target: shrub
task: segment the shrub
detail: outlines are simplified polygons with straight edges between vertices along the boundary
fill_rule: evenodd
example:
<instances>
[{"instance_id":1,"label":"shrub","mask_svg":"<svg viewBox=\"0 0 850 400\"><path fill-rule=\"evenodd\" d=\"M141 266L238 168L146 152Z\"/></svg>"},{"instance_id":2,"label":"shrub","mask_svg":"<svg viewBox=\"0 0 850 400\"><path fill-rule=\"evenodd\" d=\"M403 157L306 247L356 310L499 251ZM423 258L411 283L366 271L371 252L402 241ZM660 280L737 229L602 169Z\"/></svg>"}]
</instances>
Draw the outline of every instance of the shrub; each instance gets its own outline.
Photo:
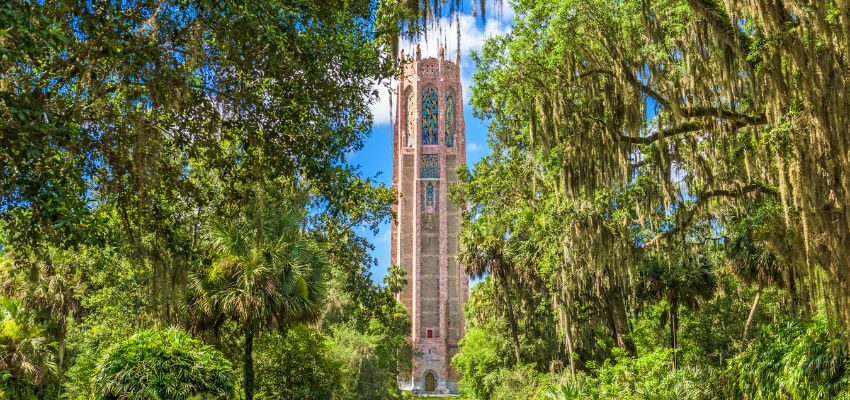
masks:
<instances>
[{"instance_id":1,"label":"shrub","mask_svg":"<svg viewBox=\"0 0 850 400\"><path fill-rule=\"evenodd\" d=\"M490 398L492 400L534 400L538 398L538 394L546 387L547 376L536 371L533 364L524 364L509 368L504 368L499 371L498 376L497 383Z\"/></svg>"},{"instance_id":2,"label":"shrub","mask_svg":"<svg viewBox=\"0 0 850 400\"><path fill-rule=\"evenodd\" d=\"M256 351L256 365L258 380L257 399L318 400L340 399L339 389L342 378L341 363L330 354L329 340L316 330L302 325L296 325L288 330L285 337L276 332L264 335L260 338Z\"/></svg>"},{"instance_id":3,"label":"shrub","mask_svg":"<svg viewBox=\"0 0 850 400\"><path fill-rule=\"evenodd\" d=\"M615 349L612 358L608 360L600 367L594 369L595 377L581 373L574 377L565 376L560 383L551 386L544 394L544 398L553 400L604 399L643 400L695 400L712 399L717 398L704 370L689 368L673 369L669 350L665 349L648 352L638 357L627 357L621 349Z\"/></svg>"},{"instance_id":4,"label":"shrub","mask_svg":"<svg viewBox=\"0 0 850 400\"><path fill-rule=\"evenodd\" d=\"M739 398L746 394L753 398L769 400L779 399L848 397L848 379L847 372L848 354L841 338L830 334L825 321L819 317L812 322L790 320L778 323L762 325L756 338L747 350L731 362L728 369L728 389L732 397Z\"/></svg>"},{"instance_id":5,"label":"shrub","mask_svg":"<svg viewBox=\"0 0 850 400\"><path fill-rule=\"evenodd\" d=\"M94 379L95 399L173 399L226 398L232 394L234 383L234 372L229 361L218 351L211 347L204 345L187 333L173 328L164 330L155 329L142 331L107 350L97 367Z\"/></svg>"}]
</instances>

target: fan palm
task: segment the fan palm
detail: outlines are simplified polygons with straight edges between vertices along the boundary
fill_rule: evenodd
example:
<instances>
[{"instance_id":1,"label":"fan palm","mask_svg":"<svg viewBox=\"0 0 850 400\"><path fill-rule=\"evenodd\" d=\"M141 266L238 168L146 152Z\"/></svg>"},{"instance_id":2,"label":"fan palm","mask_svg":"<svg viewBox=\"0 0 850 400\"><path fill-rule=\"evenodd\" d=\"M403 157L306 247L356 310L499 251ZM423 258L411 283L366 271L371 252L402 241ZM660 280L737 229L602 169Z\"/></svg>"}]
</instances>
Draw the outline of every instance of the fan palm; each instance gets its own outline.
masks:
<instances>
[{"instance_id":1,"label":"fan palm","mask_svg":"<svg viewBox=\"0 0 850 400\"><path fill-rule=\"evenodd\" d=\"M640 289L641 298L667 299L669 309L667 315L669 323L671 336L671 345L673 352L673 363L674 369L678 369L677 349L678 345L679 311L679 306L683 304L694 309L699 306L699 300L710 299L714 294L717 287L717 279L712 265L704 255L686 255L677 259L667 261L656 258L649 259L643 266L641 271L642 285Z\"/></svg>"},{"instance_id":2,"label":"fan palm","mask_svg":"<svg viewBox=\"0 0 850 400\"><path fill-rule=\"evenodd\" d=\"M757 227L751 226L746 220L733 226L731 243L728 249L729 263L732 272L747 284L757 284L758 288L745 323L742 340L747 344L750 328L762 293L766 285L775 285L779 287L793 289L794 283L794 277L784 266L774 249L768 244L772 243L765 240L760 240ZM783 279L783 272L786 272L787 278ZM774 240L775 244L781 240Z\"/></svg>"},{"instance_id":3,"label":"fan palm","mask_svg":"<svg viewBox=\"0 0 850 400\"><path fill-rule=\"evenodd\" d=\"M0 386L13 398L27 398L31 396L38 397L39 388L57 373L58 369L55 360L53 345L42 334L42 330L35 322L34 314L28 309L11 299L5 298L0 298Z\"/></svg>"},{"instance_id":4,"label":"fan palm","mask_svg":"<svg viewBox=\"0 0 850 400\"><path fill-rule=\"evenodd\" d=\"M258 331L267 328L284 328L290 324L315 320L319 316L324 295L324 277L328 263L323 253L301 228L301 214L291 210L280 210L264 216L258 229L255 221L244 218L212 224L206 235L212 262L204 275L193 275L191 281L194 297L192 304L202 325L212 320L212 326L220 326L221 321L232 320L240 324L244 331L244 350L243 369L246 400L252 400L254 383L253 364L253 340Z\"/></svg>"},{"instance_id":5,"label":"fan palm","mask_svg":"<svg viewBox=\"0 0 850 400\"><path fill-rule=\"evenodd\" d=\"M517 324L513 312L513 307L510 292L510 278L513 273L512 265L506 254L508 232L503 229L504 225L493 223L484 219L479 219L470 224L468 228L463 230L460 239L460 251L458 255L458 260L464 267L469 277L480 278L488 274L492 275L502 287L503 299L506 309L506 313L511 332L515 358L517 364L521 364Z\"/></svg>"}]
</instances>

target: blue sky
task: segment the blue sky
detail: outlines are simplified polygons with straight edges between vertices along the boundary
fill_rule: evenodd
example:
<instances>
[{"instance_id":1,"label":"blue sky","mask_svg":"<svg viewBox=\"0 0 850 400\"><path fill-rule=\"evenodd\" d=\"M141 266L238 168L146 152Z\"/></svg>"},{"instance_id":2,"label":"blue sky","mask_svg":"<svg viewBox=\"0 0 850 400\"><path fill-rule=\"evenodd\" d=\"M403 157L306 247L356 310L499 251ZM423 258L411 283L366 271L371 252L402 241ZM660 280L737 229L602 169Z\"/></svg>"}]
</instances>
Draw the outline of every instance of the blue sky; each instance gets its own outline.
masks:
<instances>
[{"instance_id":1,"label":"blue sky","mask_svg":"<svg viewBox=\"0 0 850 400\"><path fill-rule=\"evenodd\" d=\"M471 52L479 50L487 37L508 32L510 28L513 14L507 2L504 6L500 15L488 9L488 19L484 21L470 14L471 6L467 0L460 17L461 37L461 71L464 100L464 111L467 145L467 164L472 166L489 152L486 137L487 128L486 122L473 118L469 101L471 78L474 66L470 57ZM387 88L379 86L381 98L372 108L374 123L371 137L367 139L363 149L351 155L350 162L359 165L364 176L373 177L389 186L392 180L392 118ZM447 46L446 56L453 58L457 45L455 20L452 18L429 30L427 37L419 40L423 57L437 56L439 44L445 39ZM369 239L374 246L372 254L379 262L371 268L373 281L382 282L390 265L390 224L383 224L377 236L364 229L359 232ZM415 43L404 43L402 46L409 55L415 48Z\"/></svg>"}]
</instances>

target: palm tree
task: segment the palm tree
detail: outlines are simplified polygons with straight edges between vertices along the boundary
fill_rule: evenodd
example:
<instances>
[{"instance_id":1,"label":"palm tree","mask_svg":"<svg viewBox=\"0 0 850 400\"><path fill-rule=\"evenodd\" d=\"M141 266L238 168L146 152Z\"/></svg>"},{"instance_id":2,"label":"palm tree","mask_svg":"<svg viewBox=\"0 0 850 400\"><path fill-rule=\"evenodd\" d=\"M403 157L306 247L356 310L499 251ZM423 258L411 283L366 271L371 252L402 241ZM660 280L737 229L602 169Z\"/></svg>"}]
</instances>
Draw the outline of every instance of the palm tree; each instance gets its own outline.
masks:
<instances>
[{"instance_id":1,"label":"palm tree","mask_svg":"<svg viewBox=\"0 0 850 400\"><path fill-rule=\"evenodd\" d=\"M480 278L490 273L502 287L503 298L508 322L510 327L516 363L521 363L519 345L517 324L514 316L510 288L510 279L513 274L513 267L506 254L506 248L509 233L503 229L504 225L490 222L484 219L478 219L470 224L462 233L460 239L460 251L458 255L458 260L464 267L469 277Z\"/></svg>"},{"instance_id":2,"label":"palm tree","mask_svg":"<svg viewBox=\"0 0 850 400\"><path fill-rule=\"evenodd\" d=\"M1 386L12 392L7 394L14 398L27 398L31 395L39 398L39 392L44 384L57 374L58 368L55 359L53 345L44 337L42 328L36 324L34 313L14 300L0 296L0 380Z\"/></svg>"},{"instance_id":3,"label":"palm tree","mask_svg":"<svg viewBox=\"0 0 850 400\"><path fill-rule=\"evenodd\" d=\"M244 351L243 368L246 400L252 400L254 383L253 358L253 342L256 334L262 329L273 328L285 329L290 324L315 320L319 316L325 291L324 285L327 262L324 254L301 228L301 213L288 209L268 213L261 218L238 218L233 221L212 223L206 235L212 262L204 274L194 274L191 279L194 299L190 302L198 315L200 325L219 326L222 321L230 320L238 322L244 329ZM261 226L257 230L257 220Z\"/></svg>"},{"instance_id":4,"label":"palm tree","mask_svg":"<svg viewBox=\"0 0 850 400\"><path fill-rule=\"evenodd\" d=\"M794 283L794 277L791 273L787 273L787 279L783 279L783 272L791 272L784 268L777 253L782 253L771 247L771 243L782 243L782 240L760 240L758 231L764 231L768 230L751 223L746 218L732 225L731 239L728 254L730 268L732 272L748 285L757 284L758 288L748 315L744 328L742 338L743 343L747 344L750 328L762 293L766 285L775 285L781 288L793 289ZM794 299L794 293L792 293L792 302Z\"/></svg>"},{"instance_id":5,"label":"palm tree","mask_svg":"<svg viewBox=\"0 0 850 400\"><path fill-rule=\"evenodd\" d=\"M704 255L694 255L692 256L684 256L676 260L661 260L657 258L652 258L642 266L640 291L643 298L666 299L668 303L668 318L671 335L671 346L673 353L673 368L677 370L678 364L677 354L679 319L679 306L683 304L693 309L699 306L699 300L709 298L714 295L717 285L716 275L711 264Z\"/></svg>"}]
</instances>

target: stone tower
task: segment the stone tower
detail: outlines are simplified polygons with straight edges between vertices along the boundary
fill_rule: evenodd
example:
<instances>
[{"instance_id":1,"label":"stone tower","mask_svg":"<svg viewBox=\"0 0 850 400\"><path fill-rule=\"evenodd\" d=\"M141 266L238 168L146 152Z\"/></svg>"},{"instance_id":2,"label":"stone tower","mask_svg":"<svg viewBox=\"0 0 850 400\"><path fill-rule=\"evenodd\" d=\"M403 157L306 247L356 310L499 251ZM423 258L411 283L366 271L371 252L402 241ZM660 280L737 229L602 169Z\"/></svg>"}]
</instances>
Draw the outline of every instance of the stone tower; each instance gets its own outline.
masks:
<instances>
[{"instance_id":1,"label":"stone tower","mask_svg":"<svg viewBox=\"0 0 850 400\"><path fill-rule=\"evenodd\" d=\"M406 273L407 284L398 297L412 315L411 341L415 350L413 371L398 378L401 388L416 393L457 393L458 374L450 366L451 357L457 353L459 339L464 335L463 306L468 296L468 279L456 261L462 208L451 203L447 195L449 186L459 181L455 169L465 162L465 136L458 52L454 61L446 60L442 47L437 58L422 58L418 45L415 56L406 61L398 87L394 140L393 185L399 196L396 207L397 221L392 227L391 259L393 263L402 267Z\"/></svg>"}]
</instances>

